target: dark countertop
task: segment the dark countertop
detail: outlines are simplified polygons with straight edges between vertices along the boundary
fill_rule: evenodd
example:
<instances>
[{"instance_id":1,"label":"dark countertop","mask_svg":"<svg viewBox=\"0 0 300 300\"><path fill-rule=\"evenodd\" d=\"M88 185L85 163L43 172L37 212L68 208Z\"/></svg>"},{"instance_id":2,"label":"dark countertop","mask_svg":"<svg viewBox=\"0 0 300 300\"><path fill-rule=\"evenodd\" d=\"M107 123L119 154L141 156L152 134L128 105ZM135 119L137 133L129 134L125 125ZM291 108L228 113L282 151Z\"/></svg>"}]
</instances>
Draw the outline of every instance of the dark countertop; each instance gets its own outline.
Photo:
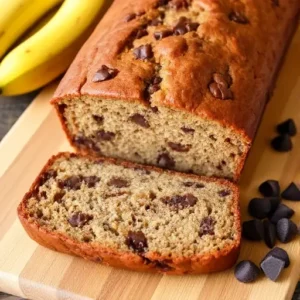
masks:
<instances>
[{"instance_id":1,"label":"dark countertop","mask_svg":"<svg viewBox=\"0 0 300 300\"><path fill-rule=\"evenodd\" d=\"M30 104L36 93L32 93L24 96L8 98L4 97L0 97L0 142L4 136L26 108ZM7 295L0 292L0 300L17 300L22 298ZM299 281L297 288L293 297L293 300L300 300L300 283Z\"/></svg>"}]
</instances>

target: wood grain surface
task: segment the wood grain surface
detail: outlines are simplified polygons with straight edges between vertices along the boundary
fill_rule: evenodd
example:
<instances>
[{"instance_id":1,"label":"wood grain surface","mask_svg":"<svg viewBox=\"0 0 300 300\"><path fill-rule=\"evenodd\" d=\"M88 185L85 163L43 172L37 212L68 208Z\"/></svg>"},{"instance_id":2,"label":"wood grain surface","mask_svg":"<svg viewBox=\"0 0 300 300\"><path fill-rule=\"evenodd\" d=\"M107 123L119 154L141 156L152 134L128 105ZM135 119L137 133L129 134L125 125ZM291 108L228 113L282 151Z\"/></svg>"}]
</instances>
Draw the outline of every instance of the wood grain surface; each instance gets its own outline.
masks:
<instances>
[{"instance_id":1,"label":"wood grain surface","mask_svg":"<svg viewBox=\"0 0 300 300\"><path fill-rule=\"evenodd\" d=\"M39 246L26 235L16 216L16 207L43 165L52 154L62 150L70 150L56 117L48 102L54 90L53 86L44 90L29 107L0 145L0 290L31 299L132 299L136 300L159 299L169 300L182 299L226 299L230 300L257 299L291 299L300 274L300 240L299 235L293 242L284 245L279 243L277 245L287 250L291 260L291 266L283 272L279 282L275 283L262 276L255 284L242 284L235 280L232 270L216 274L196 276L166 276L132 272L124 270L115 269L55 252ZM298 30L289 51L278 81L274 95L268 106L240 182L241 194L241 206L243 221L251 218L247 214L247 204L252 197L258 196L257 187L265 179L278 179L283 189L292 181L300 181L300 134L293 138L294 149L287 153L279 153L272 150L269 145L270 139L276 135L274 128L277 123L290 117L294 118L300 130L300 30ZM243 241L240 259L252 259L257 265L269 249L262 243ZM297 212L293 219L298 225L300 222L300 202L284 201Z\"/></svg>"}]
</instances>

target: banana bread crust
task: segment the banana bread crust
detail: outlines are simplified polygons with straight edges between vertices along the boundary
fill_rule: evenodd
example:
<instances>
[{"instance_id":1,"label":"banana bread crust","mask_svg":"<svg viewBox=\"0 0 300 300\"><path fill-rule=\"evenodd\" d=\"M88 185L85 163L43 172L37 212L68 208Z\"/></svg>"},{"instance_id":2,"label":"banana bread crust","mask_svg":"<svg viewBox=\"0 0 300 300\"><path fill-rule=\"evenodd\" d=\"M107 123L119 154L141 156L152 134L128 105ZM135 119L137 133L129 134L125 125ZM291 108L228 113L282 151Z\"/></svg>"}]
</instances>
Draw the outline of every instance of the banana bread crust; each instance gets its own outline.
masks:
<instances>
[{"instance_id":1,"label":"banana bread crust","mask_svg":"<svg viewBox=\"0 0 300 300\"><path fill-rule=\"evenodd\" d=\"M51 158L43 169L18 207L18 216L25 230L31 238L41 245L53 250L81 257L95 262L102 263L106 265L140 271L145 271L169 274L193 274L215 272L224 270L233 266L237 259L239 254L241 237L240 214L239 209L239 195L238 188L230 182L220 179L207 178L188 174L181 174L184 178L191 179L199 178L204 181L221 183L229 188L233 191L233 204L236 214L235 226L238 232L238 236L234 244L226 246L219 251L214 251L204 255L196 255L189 257L177 257L170 260L170 258L154 253L149 258L151 262L146 264L144 259L140 255L133 253L127 253L104 247L96 243L82 243L63 234L49 231L41 226L36 220L30 222L26 204L31 195L42 179L42 175L52 164L57 159L61 157L72 157L72 153L60 153ZM178 173L153 167L143 166L128 162L122 162L109 158L96 158L88 157L89 159L97 161L105 161L131 168L142 168L146 170L158 172L166 172L173 174ZM160 263L165 261L170 268L166 269L162 269Z\"/></svg>"},{"instance_id":2,"label":"banana bread crust","mask_svg":"<svg viewBox=\"0 0 300 300\"><path fill-rule=\"evenodd\" d=\"M204 14L203 19L194 35L176 36L157 41L149 36L149 40L153 46L155 61L162 65L160 73L164 74L160 90L151 97L151 106L161 105L188 112L206 118L215 120L238 131L244 139L252 141L270 90L273 76L280 61L291 33L297 23L300 5L298 0L262 1L258 0L248 1L224 1L194 0L190 9L198 8ZM154 64L140 60L135 60L130 57L119 55L127 45L133 30L137 30L147 20L157 17L157 4L164 1L150 0L141 1L133 0L116 0L91 37L82 49L56 91L52 103L58 103L62 98L83 95L90 95L110 100L119 99L126 101L137 101L145 105L149 105L144 96L145 81L151 79L155 71ZM215 72L225 73L227 70L233 79L230 88L234 96L232 101L224 101L214 98L208 88ZM112 80L93 82L93 77L101 65L108 65L119 70L118 75ZM229 20L232 11L242 14L247 20L245 24ZM123 21L132 13L145 13L129 22ZM189 4L191 1L173 0L174 3L184 2ZM167 61L172 63L166 66Z\"/></svg>"}]
</instances>

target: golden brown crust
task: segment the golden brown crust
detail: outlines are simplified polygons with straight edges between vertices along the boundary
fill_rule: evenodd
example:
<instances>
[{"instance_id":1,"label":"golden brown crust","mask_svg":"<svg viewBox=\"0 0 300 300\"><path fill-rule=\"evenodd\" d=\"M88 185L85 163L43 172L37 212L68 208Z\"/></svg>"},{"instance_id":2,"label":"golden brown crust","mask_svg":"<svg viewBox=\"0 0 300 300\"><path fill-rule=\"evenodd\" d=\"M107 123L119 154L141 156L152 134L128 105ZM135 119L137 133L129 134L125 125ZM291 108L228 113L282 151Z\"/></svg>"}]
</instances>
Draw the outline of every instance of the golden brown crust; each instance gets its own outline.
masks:
<instances>
[{"instance_id":1,"label":"golden brown crust","mask_svg":"<svg viewBox=\"0 0 300 300\"><path fill-rule=\"evenodd\" d=\"M280 0L277 7L272 0L263 1L259 0L248 1L244 4L236 1L224 1L193 0L193 6L206 16L198 29L196 35L174 36L157 41L152 37L148 38L154 49L155 60L161 67L161 73L169 74L163 77L163 92L155 93L150 101L157 106L161 105L184 111L220 122L223 125L234 128L247 142L252 140L266 102L273 76L280 61L289 38L291 28L295 27L300 6L299 0ZM120 99L127 101L135 101L148 105L143 96L145 81L153 76L155 64L132 58L131 54L121 55L131 33L144 23L145 18L154 18L158 10L154 8L158 0L116 0L86 44L82 49L62 81L54 96L53 104L63 98L84 95L90 95L101 98ZM235 100L222 101L213 97L208 88L213 73L229 71L233 81L231 88ZM96 83L92 81L95 73L103 64L108 65L119 70L118 75L111 80ZM228 16L232 10L241 11L249 20L249 24L242 24L231 21ZM137 13L145 10L146 14L126 23L124 19L129 13Z\"/></svg>"},{"instance_id":2,"label":"golden brown crust","mask_svg":"<svg viewBox=\"0 0 300 300\"><path fill-rule=\"evenodd\" d=\"M224 270L231 267L236 261L238 257L240 247L241 233L239 205L239 195L238 188L232 183L222 179L218 179L202 177L190 174L181 174L181 176L192 179L195 178L210 182L216 182L225 185L233 191L235 212L236 217L235 224L238 233L239 233L235 244L225 247L219 251L203 255L197 255L190 257L179 257L171 259L168 257L164 257L156 253L147 253L146 259L134 253L128 252L122 252L112 249L103 247L97 243L82 243L62 234L51 232L40 226L37 221L29 220L28 212L26 208L27 202L35 188L38 186L43 174L53 163L57 159L61 157L81 156L77 154L67 153L60 153L51 158L43 169L18 207L18 216L25 230L31 238L41 245L51 249L57 251L82 257L86 259L116 267L126 268L131 270L157 272L169 274L191 274L215 272ZM124 162L109 158L93 158L88 156L84 156L93 161L106 161L115 164L119 164L125 167L132 168L138 167L159 172L166 172L172 174L179 173L148 166L144 166L128 162ZM157 262L166 263L171 269L165 269Z\"/></svg>"}]
</instances>

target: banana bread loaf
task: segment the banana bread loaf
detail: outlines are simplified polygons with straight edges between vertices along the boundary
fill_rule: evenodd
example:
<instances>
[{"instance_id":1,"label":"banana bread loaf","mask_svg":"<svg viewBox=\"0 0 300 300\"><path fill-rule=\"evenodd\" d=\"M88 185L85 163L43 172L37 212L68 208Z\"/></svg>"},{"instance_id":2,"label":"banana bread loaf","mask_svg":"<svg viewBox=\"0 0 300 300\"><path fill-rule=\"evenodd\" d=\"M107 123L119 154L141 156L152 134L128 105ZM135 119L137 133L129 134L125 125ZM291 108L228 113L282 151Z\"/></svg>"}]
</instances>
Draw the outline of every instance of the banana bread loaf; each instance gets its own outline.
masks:
<instances>
[{"instance_id":1,"label":"banana bread loaf","mask_svg":"<svg viewBox=\"0 0 300 300\"><path fill-rule=\"evenodd\" d=\"M145 271L154 271L173 274L198 273L220 271L230 267L235 263L238 255L241 235L240 230L240 219L237 186L225 180L211 179L188 174L182 174L170 171L123 162L119 162L108 158L92 158L63 152L50 160L18 207L18 215L24 227L30 236L40 244L49 248L113 266Z\"/></svg>"},{"instance_id":2,"label":"banana bread loaf","mask_svg":"<svg viewBox=\"0 0 300 300\"><path fill-rule=\"evenodd\" d=\"M275 74L296 24L299 10L299 0L154 0L115 0L111 8L80 52L56 91L53 101L70 141L78 150L92 154L99 154L186 172L227 178L237 180L239 176L259 123L267 99L273 89Z\"/></svg>"}]
</instances>

